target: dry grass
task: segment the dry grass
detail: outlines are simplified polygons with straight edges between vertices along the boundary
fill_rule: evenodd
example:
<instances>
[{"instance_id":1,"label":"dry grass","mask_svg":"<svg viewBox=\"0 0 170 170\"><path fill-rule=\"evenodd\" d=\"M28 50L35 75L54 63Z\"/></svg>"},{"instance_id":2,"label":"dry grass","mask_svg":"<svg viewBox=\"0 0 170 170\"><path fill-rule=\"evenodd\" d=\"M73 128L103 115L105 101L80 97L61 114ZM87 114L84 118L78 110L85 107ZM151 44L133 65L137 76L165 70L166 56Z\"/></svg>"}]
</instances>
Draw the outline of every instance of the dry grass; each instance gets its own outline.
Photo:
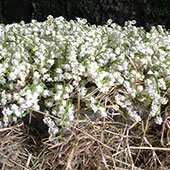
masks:
<instances>
[{"instance_id":1,"label":"dry grass","mask_svg":"<svg viewBox=\"0 0 170 170\"><path fill-rule=\"evenodd\" d=\"M54 141L57 139L47 139L39 137L35 133L29 132L22 122L12 127L4 129L0 129L0 166L2 170L9 170L13 169L22 170L58 170L62 169L69 170L83 169L92 170L124 170L128 169L139 170L146 169L150 170L154 169L163 169L167 170L170 169L170 124L170 108L167 107L164 112L164 122L162 126L156 125L154 121L149 119L145 120L140 123L135 123L130 126L120 116L118 121L115 121L113 116L106 119L100 118L93 122L89 119L77 121L70 125L70 130L65 133L62 137L58 136L59 143L55 144Z\"/></svg>"}]
</instances>

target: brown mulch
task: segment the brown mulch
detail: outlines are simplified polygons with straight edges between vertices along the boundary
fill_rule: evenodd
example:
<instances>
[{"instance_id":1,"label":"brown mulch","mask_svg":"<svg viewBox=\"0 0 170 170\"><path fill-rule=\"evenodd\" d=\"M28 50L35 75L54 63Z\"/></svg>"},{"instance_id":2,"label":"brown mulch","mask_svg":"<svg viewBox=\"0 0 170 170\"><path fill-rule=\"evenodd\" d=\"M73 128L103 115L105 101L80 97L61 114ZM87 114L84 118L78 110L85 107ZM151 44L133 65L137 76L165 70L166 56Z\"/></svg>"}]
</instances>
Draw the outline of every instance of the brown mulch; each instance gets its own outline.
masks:
<instances>
[{"instance_id":1,"label":"brown mulch","mask_svg":"<svg viewBox=\"0 0 170 170\"><path fill-rule=\"evenodd\" d=\"M69 130L65 132L61 135L50 139L43 137L28 127L27 127L21 122L14 126L8 128L0 129L0 168L4 170L11 170L15 169L20 170L58 170L62 169L71 170L81 169L94 170L127 170L125 169L141 170L146 169L150 170L154 169L166 170L170 169L170 107L167 107L163 114L164 121L162 125L158 125L151 119L144 120L138 124L134 122L131 126L125 121L114 120L114 116L110 117L97 119L94 122L87 118L83 120L76 121L69 125L70 126Z\"/></svg>"}]
</instances>

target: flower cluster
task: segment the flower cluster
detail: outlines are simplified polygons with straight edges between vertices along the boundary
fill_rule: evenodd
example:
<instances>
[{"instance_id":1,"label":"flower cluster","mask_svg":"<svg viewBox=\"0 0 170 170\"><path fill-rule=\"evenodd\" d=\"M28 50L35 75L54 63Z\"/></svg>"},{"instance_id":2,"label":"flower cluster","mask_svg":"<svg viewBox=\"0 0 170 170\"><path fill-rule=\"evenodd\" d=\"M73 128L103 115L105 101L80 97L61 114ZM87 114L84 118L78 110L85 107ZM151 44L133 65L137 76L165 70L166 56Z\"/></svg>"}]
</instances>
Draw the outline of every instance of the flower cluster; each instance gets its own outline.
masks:
<instances>
[{"instance_id":1,"label":"flower cluster","mask_svg":"<svg viewBox=\"0 0 170 170\"><path fill-rule=\"evenodd\" d=\"M30 24L25 24L24 22L7 25L0 24L0 103L3 115L0 122L0 127L6 126L29 113L30 110L44 111L46 115L43 120L49 127L49 132L51 136L55 136L59 131L58 126L64 126L64 121L68 123L75 119L75 113L78 113L78 107L82 108L86 107L91 109L93 113L98 113L102 116L107 116L107 107L113 107L113 110L120 111L121 114L127 114L136 121L140 121L141 117L137 108L141 108L149 111L150 116L156 117L156 122L160 124L162 122L160 113L162 104L167 104L170 93L170 34L161 26L153 27L150 32L146 32L143 28L134 26L135 21L126 22L124 28L118 25L109 20L107 24L103 26L89 25L85 19L76 18L77 20L66 21L63 17L54 18L50 15L45 22L38 22L34 19ZM41 105L45 106L45 110L41 110Z\"/></svg>"}]
</instances>

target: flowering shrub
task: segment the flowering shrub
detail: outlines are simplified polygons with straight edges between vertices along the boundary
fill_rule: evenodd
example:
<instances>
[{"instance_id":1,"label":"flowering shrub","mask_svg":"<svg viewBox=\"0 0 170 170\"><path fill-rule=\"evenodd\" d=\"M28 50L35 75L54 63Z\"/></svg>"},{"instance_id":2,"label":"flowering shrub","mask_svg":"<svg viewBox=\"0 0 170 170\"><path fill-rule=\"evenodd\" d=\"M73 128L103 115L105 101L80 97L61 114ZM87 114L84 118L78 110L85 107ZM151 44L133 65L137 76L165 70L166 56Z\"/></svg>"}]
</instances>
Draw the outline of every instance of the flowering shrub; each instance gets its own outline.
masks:
<instances>
[{"instance_id":1,"label":"flowering shrub","mask_svg":"<svg viewBox=\"0 0 170 170\"><path fill-rule=\"evenodd\" d=\"M161 112L161 105L167 104L170 93L170 34L162 26L152 27L151 31L147 32L141 27L134 26L135 22L133 21L126 22L124 28L118 25L109 20L107 24L103 26L88 25L85 19L76 18L77 20L68 22L63 17L55 18L49 16L47 20L43 22L38 22L34 19L30 24L25 24L24 22L7 25L0 24L0 105L2 109L2 115L0 123L0 127L7 126L21 118L33 110L41 111L45 112L44 121L49 127L49 132L51 136L55 136L59 131L58 125L65 126L64 121L69 123L75 119L79 119L79 115L75 116L79 109L87 108L92 110L91 114L96 114L103 116L107 116L107 109L110 108L136 121L140 121L143 115L155 117L158 124L162 123ZM41 105L45 105L45 109L41 109Z\"/></svg>"}]
</instances>

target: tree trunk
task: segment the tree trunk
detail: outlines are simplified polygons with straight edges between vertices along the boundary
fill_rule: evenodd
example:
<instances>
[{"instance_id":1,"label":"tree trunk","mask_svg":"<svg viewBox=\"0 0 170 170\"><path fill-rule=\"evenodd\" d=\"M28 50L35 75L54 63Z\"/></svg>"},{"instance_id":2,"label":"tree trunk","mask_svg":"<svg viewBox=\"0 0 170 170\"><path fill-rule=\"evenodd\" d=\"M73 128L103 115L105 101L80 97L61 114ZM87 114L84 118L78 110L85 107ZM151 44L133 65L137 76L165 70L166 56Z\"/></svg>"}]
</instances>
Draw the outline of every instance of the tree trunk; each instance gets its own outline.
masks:
<instances>
[{"instance_id":1,"label":"tree trunk","mask_svg":"<svg viewBox=\"0 0 170 170\"><path fill-rule=\"evenodd\" d=\"M110 17L115 23L117 23L123 26L125 21L130 20L137 20L137 26L142 26L146 29L149 30L152 25L159 25L157 24L165 25L169 30L170 26L170 10L169 12L170 4L170 0L5 0L1 0L3 3L3 7L0 9L3 9L3 18L6 23L16 22L20 22L21 20L25 20L26 22L30 22L32 18L39 20L37 21L42 21L46 19L48 15L52 15L55 17L62 16L68 20L73 19L76 17L86 18L90 24L94 24L101 25L105 24Z\"/></svg>"}]
</instances>

